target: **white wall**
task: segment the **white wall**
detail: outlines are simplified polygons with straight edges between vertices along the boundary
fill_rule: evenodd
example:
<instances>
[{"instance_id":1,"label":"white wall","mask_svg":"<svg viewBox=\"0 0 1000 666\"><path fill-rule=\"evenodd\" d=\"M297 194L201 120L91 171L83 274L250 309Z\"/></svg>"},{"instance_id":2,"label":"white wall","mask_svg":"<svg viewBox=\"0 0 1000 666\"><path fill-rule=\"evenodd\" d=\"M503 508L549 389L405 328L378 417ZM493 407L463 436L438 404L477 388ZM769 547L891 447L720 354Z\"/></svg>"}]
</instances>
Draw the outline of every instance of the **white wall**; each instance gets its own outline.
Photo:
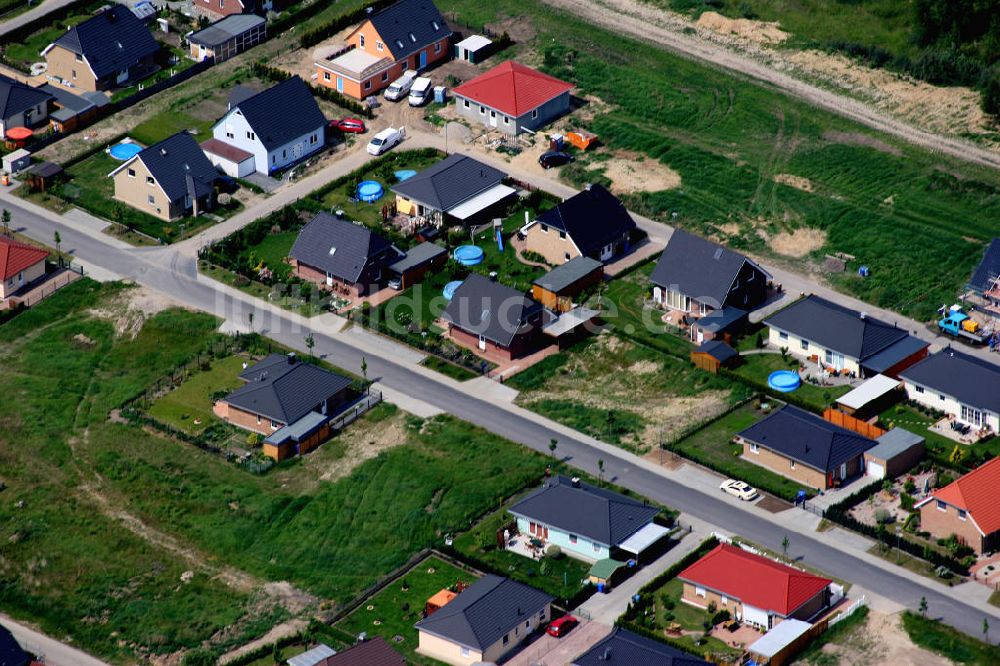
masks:
<instances>
[{"instance_id":1,"label":"white wall","mask_svg":"<svg viewBox=\"0 0 1000 666\"><path fill-rule=\"evenodd\" d=\"M213 127L213 137L253 154L255 171L266 175L283 168L323 148L325 139L324 127L319 127L295 139L272 151L267 151L257 134L238 109L233 109ZM254 138L248 138L247 132L251 133ZM315 143L310 143L310 138L315 138ZM233 136L229 137L230 132Z\"/></svg>"},{"instance_id":2,"label":"white wall","mask_svg":"<svg viewBox=\"0 0 1000 666\"><path fill-rule=\"evenodd\" d=\"M793 334L781 331L773 327L769 327L769 334L768 343L775 349L787 348L789 354L802 361L807 367L816 370L816 364L806 360L813 355L817 355L825 363L825 348L810 341L805 341L808 347L803 350L803 339ZM843 368L860 376L861 372L858 360L844 356ZM788 338L781 338L783 332Z\"/></svg>"},{"instance_id":3,"label":"white wall","mask_svg":"<svg viewBox=\"0 0 1000 666\"><path fill-rule=\"evenodd\" d=\"M939 410L958 419L961 419L961 403L952 396L944 395L930 387L920 386L924 391L918 391L918 385L908 381L904 381L904 385L908 399L928 407ZM994 432L1000 432L1000 414L972 406L983 413L985 421Z\"/></svg>"},{"instance_id":4,"label":"white wall","mask_svg":"<svg viewBox=\"0 0 1000 666\"><path fill-rule=\"evenodd\" d=\"M568 533L546 525L549 531L549 535L545 545L557 545L567 555L579 557L589 561L604 559L610 557L609 548L578 535L576 537L576 543L572 542ZM517 517L518 530L521 534L529 537L533 536L530 531L530 520Z\"/></svg>"}]
</instances>

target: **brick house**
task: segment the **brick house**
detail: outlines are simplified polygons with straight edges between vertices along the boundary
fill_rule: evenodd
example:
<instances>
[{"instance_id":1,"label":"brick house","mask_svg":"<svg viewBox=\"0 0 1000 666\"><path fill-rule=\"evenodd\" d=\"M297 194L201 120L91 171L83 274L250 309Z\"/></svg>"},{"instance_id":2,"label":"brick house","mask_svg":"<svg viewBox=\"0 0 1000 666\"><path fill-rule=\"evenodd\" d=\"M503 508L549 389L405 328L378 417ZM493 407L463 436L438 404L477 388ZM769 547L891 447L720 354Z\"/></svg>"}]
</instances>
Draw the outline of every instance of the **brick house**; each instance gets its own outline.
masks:
<instances>
[{"instance_id":1,"label":"brick house","mask_svg":"<svg viewBox=\"0 0 1000 666\"><path fill-rule=\"evenodd\" d=\"M791 405L786 405L736 435L735 441L743 446L743 458L810 487L824 490L841 485L846 480L863 473L865 468L863 453L877 445L876 441L836 425L816 415Z\"/></svg>"},{"instance_id":2,"label":"brick house","mask_svg":"<svg viewBox=\"0 0 1000 666\"><path fill-rule=\"evenodd\" d=\"M317 83L357 99L375 95L408 70L422 70L449 57L450 51L449 44L452 32L442 15L431 0L401 0L386 8L372 13L347 37L344 49L335 51L332 57L316 61Z\"/></svg>"},{"instance_id":3,"label":"brick house","mask_svg":"<svg viewBox=\"0 0 1000 666\"><path fill-rule=\"evenodd\" d=\"M540 346L544 311L541 305L516 290L474 273L468 276L455 291L442 316L454 341L483 355L507 361L527 355L536 350Z\"/></svg>"},{"instance_id":4,"label":"brick house","mask_svg":"<svg viewBox=\"0 0 1000 666\"><path fill-rule=\"evenodd\" d=\"M729 544L719 544L716 548L680 573L677 578L683 583L681 602L701 608L706 608L713 603L718 610L728 610L733 618L767 631L785 619L810 620L828 607L831 598L830 579L814 575Z\"/></svg>"},{"instance_id":5,"label":"brick house","mask_svg":"<svg viewBox=\"0 0 1000 666\"><path fill-rule=\"evenodd\" d=\"M969 546L979 555L995 552L1000 548L1000 479L1000 458L993 459L942 488L935 490L926 498L916 504L915 508L919 509L921 530L929 532L933 538L947 538L954 533L960 542Z\"/></svg>"},{"instance_id":6,"label":"brick house","mask_svg":"<svg viewBox=\"0 0 1000 666\"><path fill-rule=\"evenodd\" d=\"M0 235L0 302L4 301L14 294L42 278L46 275L46 260L49 254L47 250L21 242L7 236Z\"/></svg>"},{"instance_id":7,"label":"brick house","mask_svg":"<svg viewBox=\"0 0 1000 666\"><path fill-rule=\"evenodd\" d=\"M473 79L458 86L452 91L455 101L455 109L459 116L472 123L483 125L510 135L515 135L525 130L535 131L559 117L569 112L573 85L513 61L505 61Z\"/></svg>"}]
</instances>

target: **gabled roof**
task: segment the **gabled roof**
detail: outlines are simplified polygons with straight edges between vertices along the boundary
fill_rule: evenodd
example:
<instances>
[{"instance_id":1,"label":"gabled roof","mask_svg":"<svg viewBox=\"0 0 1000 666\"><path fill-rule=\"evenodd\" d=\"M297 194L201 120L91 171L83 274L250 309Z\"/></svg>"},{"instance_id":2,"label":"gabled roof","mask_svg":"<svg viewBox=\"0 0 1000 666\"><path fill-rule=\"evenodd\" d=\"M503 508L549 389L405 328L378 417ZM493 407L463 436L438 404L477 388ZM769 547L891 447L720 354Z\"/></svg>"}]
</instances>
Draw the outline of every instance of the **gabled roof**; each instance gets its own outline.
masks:
<instances>
[{"instance_id":1,"label":"gabled roof","mask_svg":"<svg viewBox=\"0 0 1000 666\"><path fill-rule=\"evenodd\" d=\"M593 184L539 216L537 221L557 230L565 231L582 254L588 255L599 251L604 246L635 228L636 224L622 202L601 185Z\"/></svg>"},{"instance_id":2,"label":"gabled roof","mask_svg":"<svg viewBox=\"0 0 1000 666\"><path fill-rule=\"evenodd\" d=\"M907 337L907 331L814 295L808 295L763 320L766 325L785 331L851 358L863 361Z\"/></svg>"},{"instance_id":3,"label":"gabled roof","mask_svg":"<svg viewBox=\"0 0 1000 666\"><path fill-rule=\"evenodd\" d=\"M576 487L569 478L558 476L550 480L544 485L510 507L509 511L513 514L537 521L556 529L580 536L610 547L616 546L650 523L659 512L658 508L617 493L581 482Z\"/></svg>"},{"instance_id":4,"label":"gabled roof","mask_svg":"<svg viewBox=\"0 0 1000 666\"><path fill-rule=\"evenodd\" d=\"M483 577L464 590L453 600L430 616L416 623L417 629L462 646L481 652L493 645L517 626L536 615L553 601L552 597L540 591L516 581L490 574Z\"/></svg>"},{"instance_id":5,"label":"gabled roof","mask_svg":"<svg viewBox=\"0 0 1000 666\"><path fill-rule=\"evenodd\" d=\"M822 472L830 472L843 463L855 458L876 445L875 441L836 425L816 415L789 404L739 433L740 437Z\"/></svg>"},{"instance_id":6,"label":"gabled roof","mask_svg":"<svg viewBox=\"0 0 1000 666\"><path fill-rule=\"evenodd\" d=\"M444 320L462 329L484 337L488 340L507 347L518 334L527 331L527 320L543 309L540 304L516 290L474 273L469 275L455 291L442 316Z\"/></svg>"},{"instance_id":7,"label":"gabled roof","mask_svg":"<svg viewBox=\"0 0 1000 666\"><path fill-rule=\"evenodd\" d=\"M51 100L53 96L42 89L33 87L6 76L0 74L0 122L15 115Z\"/></svg>"},{"instance_id":8,"label":"gabled roof","mask_svg":"<svg viewBox=\"0 0 1000 666\"><path fill-rule=\"evenodd\" d=\"M48 251L13 239L9 237L0 235L0 280L10 279L29 267L44 261L48 255Z\"/></svg>"},{"instance_id":9,"label":"gabled roof","mask_svg":"<svg viewBox=\"0 0 1000 666\"><path fill-rule=\"evenodd\" d=\"M639 635L621 627L617 627L606 637L596 643L587 651L572 661L572 666L709 666L710 663L664 643Z\"/></svg>"},{"instance_id":10,"label":"gabled roof","mask_svg":"<svg viewBox=\"0 0 1000 666\"><path fill-rule=\"evenodd\" d=\"M19 644L15 639L13 635L6 627L0 626L0 665L5 666L27 666L31 661L31 657Z\"/></svg>"},{"instance_id":11,"label":"gabled roof","mask_svg":"<svg viewBox=\"0 0 1000 666\"><path fill-rule=\"evenodd\" d=\"M518 117L527 113L573 88L571 84L512 61L505 61L471 80L455 88L453 94L457 96L464 97L513 117Z\"/></svg>"},{"instance_id":12,"label":"gabled roof","mask_svg":"<svg viewBox=\"0 0 1000 666\"><path fill-rule=\"evenodd\" d=\"M744 255L677 228L672 234L651 276L651 281L658 286L671 289L717 308L723 306L734 283L744 266L748 264L763 275L765 280L771 277L765 270Z\"/></svg>"},{"instance_id":13,"label":"gabled roof","mask_svg":"<svg viewBox=\"0 0 1000 666\"><path fill-rule=\"evenodd\" d=\"M287 666L315 666L321 663L325 666L329 665L327 659L337 654L335 650L325 644L321 643L319 645L304 652L288 659Z\"/></svg>"},{"instance_id":14,"label":"gabled roof","mask_svg":"<svg viewBox=\"0 0 1000 666\"><path fill-rule=\"evenodd\" d=\"M434 3L429 0L400 0L391 6L372 14L368 17L384 44L394 57L398 60L418 51L452 34L452 32Z\"/></svg>"},{"instance_id":15,"label":"gabled roof","mask_svg":"<svg viewBox=\"0 0 1000 666\"><path fill-rule=\"evenodd\" d=\"M998 489L1000 489L1000 457L995 457L974 470L962 476L943 488L933 491L930 496L915 505L919 508L933 500L939 500L966 511L980 532L984 537L1000 530L1000 502L998 502Z\"/></svg>"},{"instance_id":16,"label":"gabled roof","mask_svg":"<svg viewBox=\"0 0 1000 666\"><path fill-rule=\"evenodd\" d=\"M318 405L351 385L351 379L294 358L278 354L272 354L242 372L240 377L248 383L226 396L225 401L238 408L284 424L292 424L308 414Z\"/></svg>"},{"instance_id":17,"label":"gabled roof","mask_svg":"<svg viewBox=\"0 0 1000 666\"><path fill-rule=\"evenodd\" d=\"M318 130L322 142L326 119L312 95L308 85L299 76L293 76L269 88L235 103L231 100L231 111L235 108L243 115L266 149L271 150L278 148L299 137Z\"/></svg>"},{"instance_id":18,"label":"gabled roof","mask_svg":"<svg viewBox=\"0 0 1000 666\"><path fill-rule=\"evenodd\" d=\"M532 283L546 290L556 294L575 285L579 281L588 276L595 271L602 268L602 263L589 257L581 255L555 268L537 279Z\"/></svg>"},{"instance_id":19,"label":"gabled roof","mask_svg":"<svg viewBox=\"0 0 1000 666\"><path fill-rule=\"evenodd\" d=\"M677 578L698 586L707 588L760 609L786 617L794 612L831 584L832 580L805 572L728 544L719 544L716 548L680 573Z\"/></svg>"},{"instance_id":20,"label":"gabled roof","mask_svg":"<svg viewBox=\"0 0 1000 666\"><path fill-rule=\"evenodd\" d=\"M190 43L202 45L209 47L216 47L225 43L230 40L265 24L265 18L253 14L231 14L199 31L192 34L187 38Z\"/></svg>"},{"instance_id":21,"label":"gabled roof","mask_svg":"<svg viewBox=\"0 0 1000 666\"><path fill-rule=\"evenodd\" d=\"M506 176L504 172L464 155L453 154L391 188L393 192L431 207L437 210L445 212L501 183Z\"/></svg>"},{"instance_id":22,"label":"gabled roof","mask_svg":"<svg viewBox=\"0 0 1000 666\"><path fill-rule=\"evenodd\" d=\"M143 163L171 201L181 200L186 196L190 196L194 199L211 193L219 174L196 141L187 131L181 131L139 152L134 158ZM131 163L130 160L110 174L116 174Z\"/></svg>"},{"instance_id":23,"label":"gabled roof","mask_svg":"<svg viewBox=\"0 0 1000 666\"><path fill-rule=\"evenodd\" d=\"M352 283L357 282L362 276L366 267L375 262L392 263L400 256L388 240L364 226L334 216L321 211L301 230L288 256L297 261Z\"/></svg>"},{"instance_id":24,"label":"gabled roof","mask_svg":"<svg viewBox=\"0 0 1000 666\"><path fill-rule=\"evenodd\" d=\"M1000 275L1000 238L994 238L987 247L984 253L983 258L974 271L969 283L969 287L979 293L986 291L992 286L992 280Z\"/></svg>"},{"instance_id":25,"label":"gabled roof","mask_svg":"<svg viewBox=\"0 0 1000 666\"><path fill-rule=\"evenodd\" d=\"M100 78L128 67L142 59L157 53L161 48L143 22L125 6L116 4L87 20L71 28L55 40L54 44L81 55L87 60L96 77Z\"/></svg>"},{"instance_id":26,"label":"gabled roof","mask_svg":"<svg viewBox=\"0 0 1000 666\"><path fill-rule=\"evenodd\" d=\"M960 402L979 409L1000 413L1000 366L986 360L966 354L949 347L922 360L899 374L906 381L952 397Z\"/></svg>"},{"instance_id":27,"label":"gabled roof","mask_svg":"<svg viewBox=\"0 0 1000 666\"><path fill-rule=\"evenodd\" d=\"M739 352L723 341L714 339L705 342L695 349L694 352L706 354L723 363L739 356Z\"/></svg>"},{"instance_id":28,"label":"gabled roof","mask_svg":"<svg viewBox=\"0 0 1000 666\"><path fill-rule=\"evenodd\" d=\"M406 666L406 661L399 653L392 649L382 637L376 637L342 651L326 662L326 666Z\"/></svg>"}]
</instances>

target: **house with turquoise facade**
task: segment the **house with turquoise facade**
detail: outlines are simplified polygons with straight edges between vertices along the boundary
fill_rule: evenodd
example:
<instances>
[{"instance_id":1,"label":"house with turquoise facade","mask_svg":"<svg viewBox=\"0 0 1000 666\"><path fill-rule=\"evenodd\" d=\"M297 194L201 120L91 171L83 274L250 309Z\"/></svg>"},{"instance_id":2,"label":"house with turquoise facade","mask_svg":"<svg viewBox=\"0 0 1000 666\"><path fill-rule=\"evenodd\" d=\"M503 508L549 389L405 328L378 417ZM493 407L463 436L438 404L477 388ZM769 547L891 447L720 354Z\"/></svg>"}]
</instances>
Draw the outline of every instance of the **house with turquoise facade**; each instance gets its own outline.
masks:
<instances>
[{"instance_id":1,"label":"house with turquoise facade","mask_svg":"<svg viewBox=\"0 0 1000 666\"><path fill-rule=\"evenodd\" d=\"M612 491L581 482L578 478L558 476L546 480L545 484L512 505L509 511L516 519L519 533L541 541L545 548L555 544L567 555L590 562L611 558L638 559L641 554L666 536L668 529L653 522L660 509L645 502L636 500Z\"/></svg>"}]
</instances>

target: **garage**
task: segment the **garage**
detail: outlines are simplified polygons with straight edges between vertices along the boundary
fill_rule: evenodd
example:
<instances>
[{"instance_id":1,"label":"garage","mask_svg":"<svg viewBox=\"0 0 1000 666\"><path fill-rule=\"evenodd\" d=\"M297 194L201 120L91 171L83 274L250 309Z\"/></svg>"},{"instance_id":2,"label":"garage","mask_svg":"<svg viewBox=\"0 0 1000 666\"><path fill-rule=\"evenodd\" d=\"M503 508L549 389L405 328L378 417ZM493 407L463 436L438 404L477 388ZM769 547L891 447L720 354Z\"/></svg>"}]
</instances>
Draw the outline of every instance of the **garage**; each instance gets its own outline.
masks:
<instances>
[{"instance_id":1,"label":"garage","mask_svg":"<svg viewBox=\"0 0 1000 666\"><path fill-rule=\"evenodd\" d=\"M925 451L925 445L924 438L902 428L894 428L877 438L878 444L864 453L866 475L879 479L887 477L894 478L906 473L923 459Z\"/></svg>"},{"instance_id":2,"label":"garage","mask_svg":"<svg viewBox=\"0 0 1000 666\"><path fill-rule=\"evenodd\" d=\"M200 145L202 149L213 165L227 175L234 178L243 178L255 173L255 160L253 154L225 143L213 137Z\"/></svg>"},{"instance_id":3,"label":"garage","mask_svg":"<svg viewBox=\"0 0 1000 666\"><path fill-rule=\"evenodd\" d=\"M885 468L882 463L871 460L867 460L867 475L877 479L882 479L885 475Z\"/></svg>"}]
</instances>

